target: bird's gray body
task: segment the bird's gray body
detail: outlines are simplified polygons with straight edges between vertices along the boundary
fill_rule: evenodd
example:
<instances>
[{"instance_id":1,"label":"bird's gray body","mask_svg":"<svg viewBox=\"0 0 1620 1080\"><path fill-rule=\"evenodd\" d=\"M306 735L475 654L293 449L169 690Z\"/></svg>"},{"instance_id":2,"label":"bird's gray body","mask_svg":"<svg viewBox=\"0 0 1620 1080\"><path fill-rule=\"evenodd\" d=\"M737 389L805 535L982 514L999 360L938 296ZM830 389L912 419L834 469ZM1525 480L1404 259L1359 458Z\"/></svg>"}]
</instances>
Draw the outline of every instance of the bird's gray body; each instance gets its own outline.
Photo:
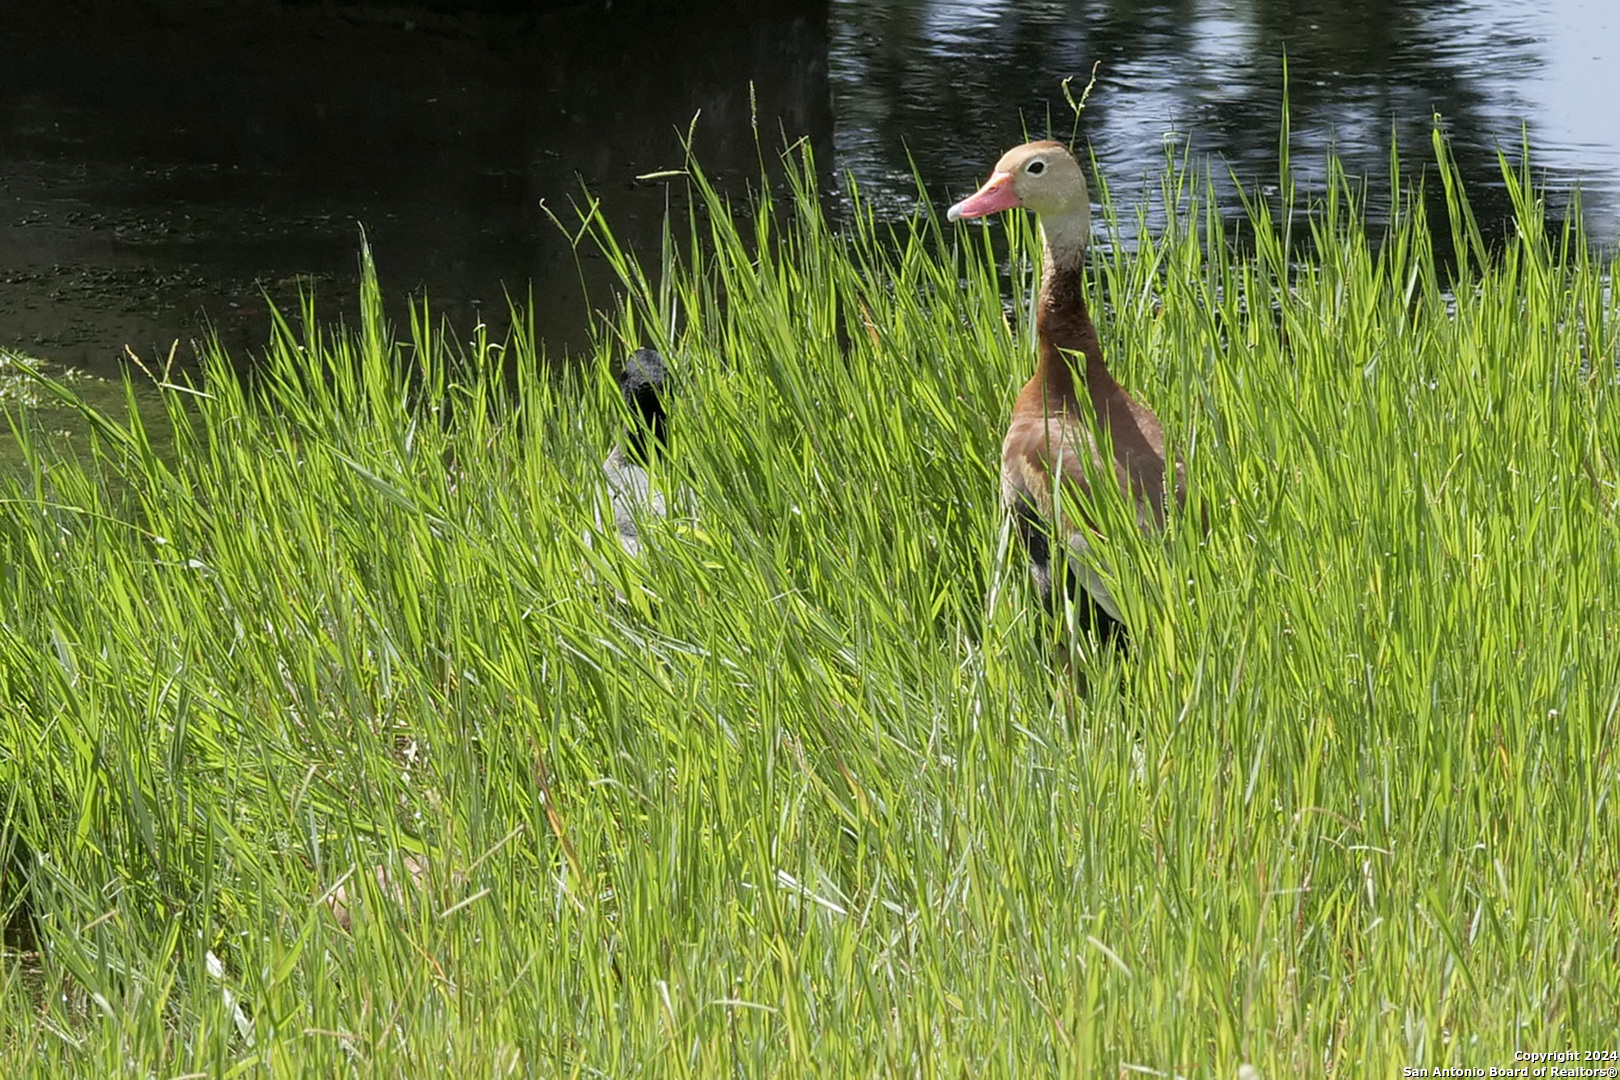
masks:
<instances>
[{"instance_id":1,"label":"bird's gray body","mask_svg":"<svg viewBox=\"0 0 1620 1080\"><path fill-rule=\"evenodd\" d=\"M628 555L636 559L640 556L641 522L652 516L663 518L667 511L665 494L654 486L645 466L637 460L621 445L614 448L602 463L602 470L606 480L609 506L613 517L614 528L620 544ZM604 524L599 504L597 511L597 527L600 532Z\"/></svg>"}]
</instances>

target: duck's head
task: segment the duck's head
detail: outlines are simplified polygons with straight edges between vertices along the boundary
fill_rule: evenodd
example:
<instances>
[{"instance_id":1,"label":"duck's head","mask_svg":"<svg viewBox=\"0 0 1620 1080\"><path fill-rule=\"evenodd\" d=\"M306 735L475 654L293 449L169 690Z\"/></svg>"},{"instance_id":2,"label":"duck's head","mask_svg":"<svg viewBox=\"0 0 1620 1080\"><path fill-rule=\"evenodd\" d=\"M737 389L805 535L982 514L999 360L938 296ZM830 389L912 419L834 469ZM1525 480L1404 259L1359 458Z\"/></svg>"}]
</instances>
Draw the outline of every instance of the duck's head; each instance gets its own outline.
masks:
<instances>
[{"instance_id":1,"label":"duck's head","mask_svg":"<svg viewBox=\"0 0 1620 1080\"><path fill-rule=\"evenodd\" d=\"M990 178L972 195L948 208L947 217L951 221L981 217L1017 207L1028 209L1047 219L1059 218L1084 219L1089 233L1089 194L1084 174L1074 157L1062 143L1045 140L1025 144L1008 151L996 164Z\"/></svg>"},{"instance_id":2,"label":"duck's head","mask_svg":"<svg viewBox=\"0 0 1620 1080\"><path fill-rule=\"evenodd\" d=\"M618 379L625 402L631 413L632 423L627 433L627 447L633 458L645 464L650 450L667 446L667 418L664 399L666 372L663 357L654 349L642 347L624 360Z\"/></svg>"}]
</instances>

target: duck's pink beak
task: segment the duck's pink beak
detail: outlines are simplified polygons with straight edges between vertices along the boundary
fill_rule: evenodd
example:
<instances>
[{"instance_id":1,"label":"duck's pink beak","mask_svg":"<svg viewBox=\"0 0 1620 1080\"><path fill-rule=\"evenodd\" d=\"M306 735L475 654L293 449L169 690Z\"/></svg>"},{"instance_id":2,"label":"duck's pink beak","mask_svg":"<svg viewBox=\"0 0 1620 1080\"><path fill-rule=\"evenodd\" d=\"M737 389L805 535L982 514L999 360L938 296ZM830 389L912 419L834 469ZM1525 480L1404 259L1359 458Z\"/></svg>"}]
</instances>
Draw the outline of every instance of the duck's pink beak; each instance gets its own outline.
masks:
<instances>
[{"instance_id":1,"label":"duck's pink beak","mask_svg":"<svg viewBox=\"0 0 1620 1080\"><path fill-rule=\"evenodd\" d=\"M982 217L1021 205L1013 187L1011 173L999 172L992 175L980 189L971 196L951 206L947 211L947 220L952 221Z\"/></svg>"}]
</instances>

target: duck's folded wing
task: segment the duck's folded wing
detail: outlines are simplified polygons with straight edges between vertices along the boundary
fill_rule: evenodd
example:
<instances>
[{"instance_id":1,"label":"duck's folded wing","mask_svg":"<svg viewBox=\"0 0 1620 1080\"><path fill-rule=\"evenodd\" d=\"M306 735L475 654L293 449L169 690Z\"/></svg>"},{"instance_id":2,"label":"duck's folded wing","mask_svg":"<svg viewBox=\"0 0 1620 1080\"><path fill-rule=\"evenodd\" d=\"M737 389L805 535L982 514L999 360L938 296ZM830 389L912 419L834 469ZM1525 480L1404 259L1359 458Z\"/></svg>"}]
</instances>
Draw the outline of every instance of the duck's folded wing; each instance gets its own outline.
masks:
<instances>
[{"instance_id":1,"label":"duck's folded wing","mask_svg":"<svg viewBox=\"0 0 1620 1080\"><path fill-rule=\"evenodd\" d=\"M1118 606L1096 569L1089 537L1096 529L1083 510L1090 491L1089 477L1097 475L1102 466L1090 434L1070 417L1015 416L1004 441L1002 480L1004 502L1012 510L1029 507L1052 535L1060 536L1068 554L1070 571L1090 596L1115 620L1124 622Z\"/></svg>"}]
</instances>

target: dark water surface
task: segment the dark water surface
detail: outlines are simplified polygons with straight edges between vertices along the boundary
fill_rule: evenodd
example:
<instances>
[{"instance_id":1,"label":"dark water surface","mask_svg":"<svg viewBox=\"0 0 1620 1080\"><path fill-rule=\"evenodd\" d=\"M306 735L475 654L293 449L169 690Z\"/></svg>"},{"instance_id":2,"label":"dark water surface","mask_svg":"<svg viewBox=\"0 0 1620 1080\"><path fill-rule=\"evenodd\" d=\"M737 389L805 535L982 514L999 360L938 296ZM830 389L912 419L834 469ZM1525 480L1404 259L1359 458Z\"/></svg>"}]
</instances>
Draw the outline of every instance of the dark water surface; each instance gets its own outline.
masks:
<instances>
[{"instance_id":1,"label":"dark water surface","mask_svg":"<svg viewBox=\"0 0 1620 1080\"><path fill-rule=\"evenodd\" d=\"M589 187L622 237L652 254L663 212L679 187L636 177L681 163L680 132L699 109L698 154L723 185L741 191L758 172L750 102L763 132L808 137L829 174L850 175L886 214L914 207L913 159L938 204L967 192L1021 133L1070 132L1058 80L1103 66L1079 130L1116 193L1131 198L1162 169L1167 149L1214 157L1247 184L1276 178L1283 55L1288 57L1295 171L1319 184L1330 147L1383 193L1392 138L1408 161L1428 161L1431 117L1441 116L1486 229L1500 232L1506 213L1496 154L1527 142L1556 211L1580 188L1589 232L1604 243L1620 238L1620 13L1611 0L1295 0L760 0L562 4L539 14L446 14L428 5L185 0L3 0L0 4L0 345L110 374L127 344L147 356L215 332L242 356L266 338L270 301L289 309L301 288L313 288L332 315L353 304L358 222L365 225L390 295L426 292L459 329L483 316L499 330L509 293L532 299L550 352L561 355L586 343L591 310L610 303L601 262L573 250L546 217Z\"/></svg>"}]
</instances>

